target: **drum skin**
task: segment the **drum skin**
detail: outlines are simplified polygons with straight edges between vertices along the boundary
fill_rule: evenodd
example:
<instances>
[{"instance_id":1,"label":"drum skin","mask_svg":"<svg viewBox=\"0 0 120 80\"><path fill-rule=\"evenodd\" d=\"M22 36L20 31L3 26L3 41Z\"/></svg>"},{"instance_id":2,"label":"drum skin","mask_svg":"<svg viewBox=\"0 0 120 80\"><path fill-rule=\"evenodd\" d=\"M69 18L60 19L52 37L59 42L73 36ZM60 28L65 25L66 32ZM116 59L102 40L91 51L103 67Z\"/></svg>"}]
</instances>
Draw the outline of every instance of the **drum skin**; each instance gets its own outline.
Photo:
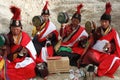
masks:
<instances>
[{"instance_id":1,"label":"drum skin","mask_svg":"<svg viewBox=\"0 0 120 80\"><path fill-rule=\"evenodd\" d=\"M45 22L42 16L34 16L32 20L33 25L37 27L38 26L40 26Z\"/></svg>"},{"instance_id":2,"label":"drum skin","mask_svg":"<svg viewBox=\"0 0 120 80\"><path fill-rule=\"evenodd\" d=\"M65 23L67 23L69 21L69 17L67 13L65 12L60 12L57 17L58 22L62 24Z\"/></svg>"},{"instance_id":3,"label":"drum skin","mask_svg":"<svg viewBox=\"0 0 120 80\"><path fill-rule=\"evenodd\" d=\"M89 21L88 20L85 24L85 29L88 34L90 34L92 31L92 23Z\"/></svg>"}]
</instances>

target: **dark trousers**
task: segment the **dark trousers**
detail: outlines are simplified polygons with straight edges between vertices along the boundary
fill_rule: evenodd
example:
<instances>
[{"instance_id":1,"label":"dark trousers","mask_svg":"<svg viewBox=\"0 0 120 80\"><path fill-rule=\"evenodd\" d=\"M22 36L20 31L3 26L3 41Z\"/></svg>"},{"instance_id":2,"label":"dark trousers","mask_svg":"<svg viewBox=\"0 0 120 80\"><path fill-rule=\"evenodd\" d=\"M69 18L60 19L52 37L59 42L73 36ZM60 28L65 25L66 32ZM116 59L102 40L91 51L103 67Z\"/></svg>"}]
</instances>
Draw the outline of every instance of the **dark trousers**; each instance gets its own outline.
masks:
<instances>
[{"instance_id":1,"label":"dark trousers","mask_svg":"<svg viewBox=\"0 0 120 80\"><path fill-rule=\"evenodd\" d=\"M64 57L68 56L70 61L70 65L73 66L77 66L77 61L80 57L80 55L75 53L65 52L67 51L63 51L56 54L59 56L63 56Z\"/></svg>"}]
</instances>

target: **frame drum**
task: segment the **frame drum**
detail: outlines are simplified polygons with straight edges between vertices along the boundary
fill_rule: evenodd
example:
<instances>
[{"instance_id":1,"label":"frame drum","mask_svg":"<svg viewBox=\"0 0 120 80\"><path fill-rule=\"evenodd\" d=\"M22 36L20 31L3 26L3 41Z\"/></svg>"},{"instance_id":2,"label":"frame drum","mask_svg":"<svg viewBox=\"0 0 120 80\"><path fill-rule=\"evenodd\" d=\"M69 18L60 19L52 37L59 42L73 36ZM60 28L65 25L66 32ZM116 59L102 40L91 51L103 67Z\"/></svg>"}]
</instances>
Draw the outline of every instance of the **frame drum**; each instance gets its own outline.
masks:
<instances>
[{"instance_id":1,"label":"frame drum","mask_svg":"<svg viewBox=\"0 0 120 80\"><path fill-rule=\"evenodd\" d=\"M34 16L32 20L33 25L37 27L40 26L45 22L42 16Z\"/></svg>"},{"instance_id":2,"label":"frame drum","mask_svg":"<svg viewBox=\"0 0 120 80\"><path fill-rule=\"evenodd\" d=\"M65 12L60 12L57 17L57 21L62 24L65 23L67 23L69 21L69 17L67 13Z\"/></svg>"}]
</instances>

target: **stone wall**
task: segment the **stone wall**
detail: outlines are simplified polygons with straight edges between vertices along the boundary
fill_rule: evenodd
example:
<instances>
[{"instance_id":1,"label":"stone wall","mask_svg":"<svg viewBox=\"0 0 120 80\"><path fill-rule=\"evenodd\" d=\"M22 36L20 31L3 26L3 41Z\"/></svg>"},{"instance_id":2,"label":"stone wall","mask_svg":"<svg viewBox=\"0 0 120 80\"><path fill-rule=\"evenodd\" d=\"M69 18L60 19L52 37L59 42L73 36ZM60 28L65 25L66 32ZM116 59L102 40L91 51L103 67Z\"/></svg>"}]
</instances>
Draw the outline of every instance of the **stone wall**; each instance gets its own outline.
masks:
<instances>
[{"instance_id":1,"label":"stone wall","mask_svg":"<svg viewBox=\"0 0 120 80\"><path fill-rule=\"evenodd\" d=\"M65 11L63 12L68 12L69 16L71 17L76 10L76 6L81 3L83 3L84 6L81 11L82 18L81 25L84 25L86 21L90 20L91 21L95 21L98 26L99 24L99 22L100 16L104 13L105 9L105 3L106 1L110 1L112 4L112 9L113 9L111 13L112 17L112 24L116 29L117 27L118 32L120 33L119 29L120 29L119 27L120 13L119 14L120 10L120 0L49 0L49 7L48 5L51 14L50 18L53 23L57 26L58 30L60 25L57 21L57 14L60 12ZM15 5L21 8L22 12L21 15L22 19L23 29L24 30L30 35L31 35L31 31L33 26L32 27L31 21L33 16L38 15L40 15L43 7L45 3L45 0L0 0L0 31L3 32L8 32L9 30L9 23L12 16L11 12L10 12L9 8L11 5Z\"/></svg>"}]
</instances>

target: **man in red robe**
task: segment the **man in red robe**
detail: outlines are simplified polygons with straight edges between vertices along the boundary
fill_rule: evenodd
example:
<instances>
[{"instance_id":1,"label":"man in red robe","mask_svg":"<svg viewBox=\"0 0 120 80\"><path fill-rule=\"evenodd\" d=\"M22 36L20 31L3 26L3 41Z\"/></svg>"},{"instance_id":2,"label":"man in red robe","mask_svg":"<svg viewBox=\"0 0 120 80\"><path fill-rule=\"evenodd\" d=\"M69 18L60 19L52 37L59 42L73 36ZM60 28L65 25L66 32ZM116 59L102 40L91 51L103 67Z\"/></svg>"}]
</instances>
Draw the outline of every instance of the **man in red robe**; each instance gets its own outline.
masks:
<instances>
[{"instance_id":1,"label":"man in red robe","mask_svg":"<svg viewBox=\"0 0 120 80\"><path fill-rule=\"evenodd\" d=\"M61 56L68 56L70 60L70 65L75 66L77 65L77 61L82 53L83 53L85 46L87 40L88 34L85 30L83 26L80 25L81 19L80 9L84 6L81 4L77 7L77 9L76 13L72 16L71 23L69 24L62 24L61 28L60 29L60 35L62 39L61 46L59 49L57 54Z\"/></svg>"},{"instance_id":2,"label":"man in red robe","mask_svg":"<svg viewBox=\"0 0 120 80\"><path fill-rule=\"evenodd\" d=\"M47 57L50 57L54 55L54 47L58 41L58 32L56 27L49 19L50 13L48 7L48 1L46 1L46 3L42 11L41 18L41 20L44 20L43 24L38 26L35 26L37 30L37 32L34 38L33 37L33 42L36 49L38 56L37 54L37 58L36 62L38 63L43 62L47 62Z\"/></svg>"},{"instance_id":3,"label":"man in red robe","mask_svg":"<svg viewBox=\"0 0 120 80\"><path fill-rule=\"evenodd\" d=\"M86 55L83 60L83 63L81 64L92 64L97 65L96 74L99 76L108 76L113 78L113 75L120 65L120 40L117 32L113 27L112 29L111 22L111 14L110 16L111 9L111 5L109 1L107 4L106 2L106 9L105 13L101 16L100 23L101 21L101 26L97 28L97 29L93 31L94 43L94 45L87 51Z\"/></svg>"},{"instance_id":4,"label":"man in red robe","mask_svg":"<svg viewBox=\"0 0 120 80\"><path fill-rule=\"evenodd\" d=\"M22 27L21 18L20 16L21 12L20 8L13 6L12 5L10 9L13 14L13 16L10 23L10 33L9 31L8 36L10 43L10 55L9 53L8 58L11 62L7 65L7 70L9 79L12 80L17 80L28 79L32 78L36 76L35 71L34 69L36 65L35 60L36 60L36 56L37 54L33 44L30 38L26 32L22 31Z\"/></svg>"}]
</instances>

